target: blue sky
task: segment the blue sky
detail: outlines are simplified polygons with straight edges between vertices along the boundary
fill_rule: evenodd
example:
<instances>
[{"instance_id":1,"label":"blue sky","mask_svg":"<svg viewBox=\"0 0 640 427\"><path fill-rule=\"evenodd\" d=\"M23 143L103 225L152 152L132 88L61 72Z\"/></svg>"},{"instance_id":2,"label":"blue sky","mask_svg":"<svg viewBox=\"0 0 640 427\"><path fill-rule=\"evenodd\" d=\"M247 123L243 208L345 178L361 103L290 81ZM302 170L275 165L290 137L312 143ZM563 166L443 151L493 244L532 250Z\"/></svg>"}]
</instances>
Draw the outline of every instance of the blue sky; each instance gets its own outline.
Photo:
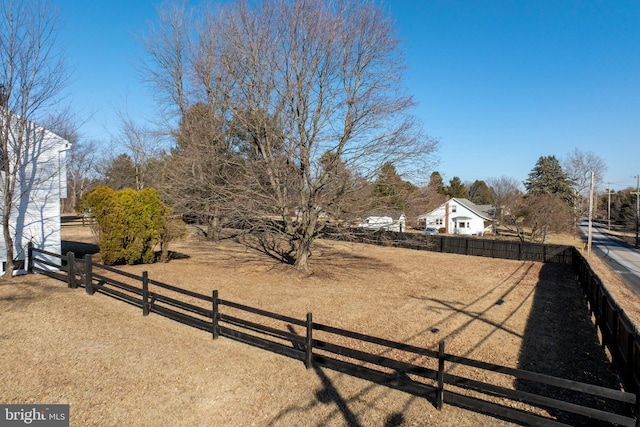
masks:
<instances>
[{"instance_id":1,"label":"blue sky","mask_svg":"<svg viewBox=\"0 0 640 427\"><path fill-rule=\"evenodd\" d=\"M575 148L593 152L605 160L608 167L605 180L614 190L636 185L635 175L640 174L640 1L497 0L493 1L441 0L386 1L402 40L408 66L406 86L418 104L415 113L423 122L427 133L441 140L437 169L447 181L457 175L465 182L505 175L524 181L540 156L554 155L561 160ZM65 45L73 76L69 91L74 107L82 117L90 117L80 130L85 138L103 141L107 146L118 125L115 110L121 110L142 121L153 117L153 103L134 66L141 47L134 36L147 29L147 22L155 19L157 1L52 0L59 8L63 25L61 40Z\"/></svg>"}]
</instances>

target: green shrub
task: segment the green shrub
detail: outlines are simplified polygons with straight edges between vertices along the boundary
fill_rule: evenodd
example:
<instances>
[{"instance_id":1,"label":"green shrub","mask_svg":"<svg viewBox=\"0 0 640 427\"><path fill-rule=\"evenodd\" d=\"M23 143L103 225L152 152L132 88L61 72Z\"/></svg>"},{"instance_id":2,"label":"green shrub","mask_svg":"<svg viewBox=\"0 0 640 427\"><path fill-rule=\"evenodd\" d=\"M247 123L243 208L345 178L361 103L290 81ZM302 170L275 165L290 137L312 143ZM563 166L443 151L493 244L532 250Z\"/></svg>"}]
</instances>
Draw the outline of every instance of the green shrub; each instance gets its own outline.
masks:
<instances>
[{"instance_id":1,"label":"green shrub","mask_svg":"<svg viewBox=\"0 0 640 427\"><path fill-rule=\"evenodd\" d=\"M97 233L103 262L108 265L123 264L153 263L156 259L155 247L159 245L165 252L169 241L179 233L180 225L176 225L174 220L169 220L171 212L170 208L163 204L155 189L145 189L138 192L131 189L126 189L115 191L108 187L101 186L95 189L86 195L82 201L82 211L95 218L97 225Z\"/></svg>"}]
</instances>

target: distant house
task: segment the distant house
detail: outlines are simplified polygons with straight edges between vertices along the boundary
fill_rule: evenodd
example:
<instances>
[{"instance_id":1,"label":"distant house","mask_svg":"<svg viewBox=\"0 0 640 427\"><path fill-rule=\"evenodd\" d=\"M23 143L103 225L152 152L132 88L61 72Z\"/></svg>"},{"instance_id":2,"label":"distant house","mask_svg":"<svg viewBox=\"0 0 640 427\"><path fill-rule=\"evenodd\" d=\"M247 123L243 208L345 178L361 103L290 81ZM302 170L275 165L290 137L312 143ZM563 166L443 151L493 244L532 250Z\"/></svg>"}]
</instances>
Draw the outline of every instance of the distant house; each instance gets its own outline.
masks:
<instances>
[{"instance_id":1,"label":"distant house","mask_svg":"<svg viewBox=\"0 0 640 427\"><path fill-rule=\"evenodd\" d=\"M358 224L358 227L373 230L382 230L389 231L402 232L406 231L406 216L402 213L395 221L392 216L370 216L366 218Z\"/></svg>"},{"instance_id":2,"label":"distant house","mask_svg":"<svg viewBox=\"0 0 640 427\"><path fill-rule=\"evenodd\" d=\"M403 212L392 209L379 209L368 212L366 217L359 222L357 226L368 230L380 230L402 232L400 233L407 231L407 218Z\"/></svg>"},{"instance_id":3,"label":"distant house","mask_svg":"<svg viewBox=\"0 0 640 427\"><path fill-rule=\"evenodd\" d=\"M13 207L10 218L10 228L14 241L14 260L17 260L16 271L25 268L25 264L28 244L32 242L35 248L59 254L61 250L61 231L60 214L61 198L67 198L66 175L66 152L71 145L63 138L31 122L27 122L26 132L17 171ZM4 274L6 268L7 252L4 239L0 237L0 255L1 269L0 274ZM16 158L14 153L8 152L10 165L0 165L0 174L3 180L8 167L12 167ZM51 263L60 263L60 258L50 258ZM0 191L0 202L4 195ZM42 268L52 268L43 264ZM14 145L10 140L8 146Z\"/></svg>"},{"instance_id":4,"label":"distant house","mask_svg":"<svg viewBox=\"0 0 640 427\"><path fill-rule=\"evenodd\" d=\"M467 235L481 235L492 232L493 218L493 207L489 205L485 205L479 206L464 198L452 198L434 210L418 217L418 222L426 227L430 226L434 226L440 229L444 229L444 233Z\"/></svg>"}]
</instances>

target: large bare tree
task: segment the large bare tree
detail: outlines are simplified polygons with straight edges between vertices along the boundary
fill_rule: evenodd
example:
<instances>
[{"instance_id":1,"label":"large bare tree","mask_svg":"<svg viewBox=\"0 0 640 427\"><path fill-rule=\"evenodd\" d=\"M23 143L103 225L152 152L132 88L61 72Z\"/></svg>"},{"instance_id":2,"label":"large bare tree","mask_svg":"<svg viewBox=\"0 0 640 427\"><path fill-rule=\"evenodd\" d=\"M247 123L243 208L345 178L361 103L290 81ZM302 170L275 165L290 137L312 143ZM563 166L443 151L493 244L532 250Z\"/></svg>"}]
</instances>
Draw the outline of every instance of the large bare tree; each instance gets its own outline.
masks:
<instances>
[{"instance_id":1,"label":"large bare tree","mask_svg":"<svg viewBox=\"0 0 640 427\"><path fill-rule=\"evenodd\" d=\"M33 134L38 128L33 124L51 115L51 108L59 101L58 97L65 85L67 76L62 55L56 44L58 29L57 14L49 2L43 1L18 1L8 0L0 3L0 157L3 172L0 187L3 237L7 254L6 274L10 277L14 269L14 236L11 227L11 218L22 196L34 182L20 181L20 172L25 170L25 163L33 159L34 142L42 143L42 138L34 138Z\"/></svg>"},{"instance_id":2,"label":"large bare tree","mask_svg":"<svg viewBox=\"0 0 640 427\"><path fill-rule=\"evenodd\" d=\"M160 25L163 45L146 43L154 73L148 76L174 105L174 110L184 113L189 104L202 103L213 110L220 130L229 130L234 154L242 161L242 167L224 187L236 186L240 191L232 191L234 203L242 205L248 219L274 225L269 230L289 245L279 249L280 255L301 270L308 270L312 242L320 235L329 207L335 216L339 200L357 192L358 184L374 176L383 164L390 163L405 171L411 167L426 173L425 166L438 143L423 133L418 122L409 114L414 102L402 87L404 65L399 42L391 18L372 1L352 1L268 0L253 2L242 0L203 13L195 35L167 34L190 27L173 21L187 15L174 7L160 17L171 17ZM338 170L349 171L355 179L344 185L335 185Z\"/></svg>"}]
</instances>

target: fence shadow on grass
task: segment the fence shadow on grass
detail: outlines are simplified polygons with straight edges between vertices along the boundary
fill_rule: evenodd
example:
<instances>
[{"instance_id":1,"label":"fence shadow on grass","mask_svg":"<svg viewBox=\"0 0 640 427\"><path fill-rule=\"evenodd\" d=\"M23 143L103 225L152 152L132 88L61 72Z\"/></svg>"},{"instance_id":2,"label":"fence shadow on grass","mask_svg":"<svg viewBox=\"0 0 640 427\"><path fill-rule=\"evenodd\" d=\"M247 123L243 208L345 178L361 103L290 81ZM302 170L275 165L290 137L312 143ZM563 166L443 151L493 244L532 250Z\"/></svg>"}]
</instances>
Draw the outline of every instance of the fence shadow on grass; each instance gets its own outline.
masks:
<instances>
[{"instance_id":1,"label":"fence shadow on grass","mask_svg":"<svg viewBox=\"0 0 640 427\"><path fill-rule=\"evenodd\" d=\"M612 369L610 361L598 338L597 330L591 319L591 315L584 301L581 286L577 281L573 272L569 266L558 264L544 264L540 272L533 299L532 309L526 325L519 361L519 369L541 373L585 383L598 385L614 389L621 389L621 380ZM624 405L616 403L617 407L612 407L613 403L585 394L577 394L570 399L575 403L589 407L619 413L625 413ZM518 380L515 385L518 390L555 398L566 398L567 390L559 390L539 383L534 384L525 380ZM550 414L559 421L578 426L593 426L593 420L573 414L569 414L559 411L549 410Z\"/></svg>"},{"instance_id":2,"label":"fence shadow on grass","mask_svg":"<svg viewBox=\"0 0 640 427\"><path fill-rule=\"evenodd\" d=\"M367 369L351 369L346 366L342 369L331 368L331 370L366 380L371 382L353 396L349 397L343 396L338 388L326 373L324 368L315 362L311 367L322 384L322 388L315 392L315 402L308 406L313 406L318 403L323 404L334 404L345 425L351 427L359 427L363 425L357 414L350 407L351 402L360 400L365 395L380 385L390 388L406 391L402 386L403 379L396 375L389 376L388 382L380 381L380 376L367 375ZM387 418L383 427L396 427L402 425L404 418L401 412L393 412ZM309 409L309 407L292 406L282 410L268 425L273 425L292 412ZM287 325L288 332L299 339L291 342L292 346L301 351L306 350L300 344L300 340L304 340L304 336L298 334L292 325ZM330 420L319 420L319 426ZM405 380L410 382L409 377Z\"/></svg>"}]
</instances>

